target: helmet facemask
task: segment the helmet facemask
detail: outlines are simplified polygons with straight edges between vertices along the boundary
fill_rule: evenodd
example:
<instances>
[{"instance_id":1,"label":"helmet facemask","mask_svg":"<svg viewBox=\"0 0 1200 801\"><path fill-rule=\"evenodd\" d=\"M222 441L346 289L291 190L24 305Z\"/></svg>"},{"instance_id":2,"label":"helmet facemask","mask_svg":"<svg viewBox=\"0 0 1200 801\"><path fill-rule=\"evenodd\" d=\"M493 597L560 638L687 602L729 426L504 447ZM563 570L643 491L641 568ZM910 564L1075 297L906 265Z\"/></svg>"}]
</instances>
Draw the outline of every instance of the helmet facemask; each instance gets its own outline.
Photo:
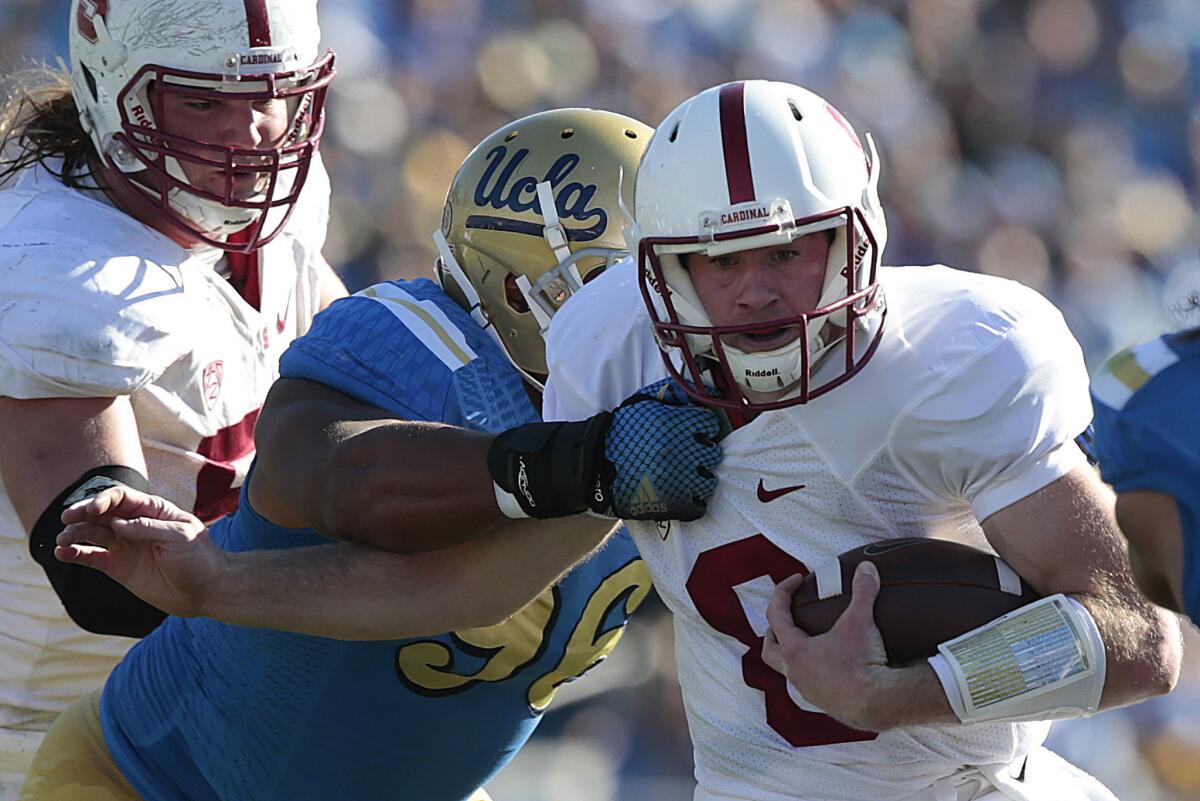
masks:
<instances>
[{"instance_id":1,"label":"helmet facemask","mask_svg":"<svg viewBox=\"0 0 1200 801\"><path fill-rule=\"evenodd\" d=\"M505 264L500 254L490 253L485 245L473 246L471 257L487 264L488 269L479 272L493 272L505 285L505 299L508 315L530 316L536 323L538 341L533 348L522 348L511 342L506 342L497 328L496 320L489 317L476 289L440 230L433 235L439 254L434 266L435 276L440 286L458 299L481 326L497 340L526 380L539 389L543 387L545 373L544 340L554 314L591 279L628 256L627 251L601 247L582 248L575 250L551 248L557 262L542 273L533 283L528 275L511 271ZM513 357L513 350L536 350L542 354L540 359L527 352L519 361ZM553 235L551 226L547 225L545 237L550 241Z\"/></svg>"},{"instance_id":2,"label":"helmet facemask","mask_svg":"<svg viewBox=\"0 0 1200 801\"><path fill-rule=\"evenodd\" d=\"M881 325L864 347L864 336L870 331L869 318L884 311L875 278L880 256L878 244L862 211L848 207L805 218L792 217L786 200L770 204L769 222L738 230L715 231L703 218L699 229L710 231L699 237L642 238L639 247L639 268L643 297L651 311L659 346L677 358L666 360L670 371L698 401L728 409L762 411L806 403L846 381L861 368L877 346ZM713 324L680 257L697 252L710 257L790 242L821 231L833 232L820 298L813 309L777 320L721 325ZM797 327L798 337L770 351L745 352L729 342L735 335L763 333L786 327ZM842 342L845 368L832 379L814 381L816 372ZM854 269L847 269L847 253L854 253Z\"/></svg>"},{"instance_id":3,"label":"helmet facemask","mask_svg":"<svg viewBox=\"0 0 1200 801\"><path fill-rule=\"evenodd\" d=\"M297 201L323 133L325 93L334 74L332 53L328 53L309 68L278 73L216 76L150 64L141 67L117 97L120 128L105 141L103 156L113 180L146 194L162 213L162 221L189 237L219 248L249 253L265 245L281 232ZM177 133L167 133L162 127L164 101L168 95L224 102L253 103L281 100L287 104L287 129L280 141L259 147L241 147L209 142ZM217 192L189 181L183 163L220 171L225 185ZM252 195L237 192L236 183L242 176L255 176L257 185ZM234 68L247 57L245 53L228 57ZM232 243L229 235L242 232Z\"/></svg>"}]
</instances>

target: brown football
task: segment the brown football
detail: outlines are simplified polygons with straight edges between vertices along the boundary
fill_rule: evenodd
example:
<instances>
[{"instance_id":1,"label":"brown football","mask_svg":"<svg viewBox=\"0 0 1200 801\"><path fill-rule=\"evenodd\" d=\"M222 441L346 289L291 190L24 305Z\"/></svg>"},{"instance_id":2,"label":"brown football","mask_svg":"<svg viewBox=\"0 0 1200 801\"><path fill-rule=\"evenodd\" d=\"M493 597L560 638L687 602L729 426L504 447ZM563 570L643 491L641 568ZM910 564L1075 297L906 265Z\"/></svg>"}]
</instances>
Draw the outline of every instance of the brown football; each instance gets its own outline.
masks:
<instances>
[{"instance_id":1,"label":"brown football","mask_svg":"<svg viewBox=\"0 0 1200 801\"><path fill-rule=\"evenodd\" d=\"M830 629L849 603L853 576L858 564L866 559L876 564L882 585L874 607L875 622L881 633L891 666L903 665L935 654L938 645L1040 598L1006 563L990 553L955 542L922 538L905 538L875 542L843 553L826 564L814 566L793 596L792 611L796 625L811 635L821 634Z\"/></svg>"}]
</instances>

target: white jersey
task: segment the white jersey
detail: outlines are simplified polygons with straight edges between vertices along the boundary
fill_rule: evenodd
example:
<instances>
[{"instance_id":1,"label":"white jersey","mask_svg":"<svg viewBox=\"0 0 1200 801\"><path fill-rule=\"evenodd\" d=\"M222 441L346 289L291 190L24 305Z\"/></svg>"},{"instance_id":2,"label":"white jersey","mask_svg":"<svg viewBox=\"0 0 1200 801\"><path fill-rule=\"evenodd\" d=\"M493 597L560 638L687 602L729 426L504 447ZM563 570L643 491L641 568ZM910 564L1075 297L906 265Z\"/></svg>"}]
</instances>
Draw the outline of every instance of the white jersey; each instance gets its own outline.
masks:
<instances>
[{"instance_id":1,"label":"white jersey","mask_svg":"<svg viewBox=\"0 0 1200 801\"><path fill-rule=\"evenodd\" d=\"M691 523L628 523L661 597L673 613L679 673L702 794L768 801L799 798L820 801L904 798L969 765L1009 763L1036 748L1048 733L1048 723L918 726L872 736L848 730L799 697L794 688L760 660L766 605L776 582L865 543L899 537L940 537L988 548L979 522L1086 462L1073 440L1091 421L1088 379L1082 355L1058 311L1040 295L1014 282L935 266L880 270L888 312L881 344L865 368L845 385L803 406L763 413L724 439L724 459L706 517ZM550 382L546 392L545 419L584 419L665 375L631 266L623 264L590 283L555 316L548 339Z\"/></svg>"},{"instance_id":2,"label":"white jersey","mask_svg":"<svg viewBox=\"0 0 1200 801\"><path fill-rule=\"evenodd\" d=\"M213 248L187 250L114 207L96 193L69 189L41 167L26 170L10 188L0 192L0 372L0 395L21 399L130 396L153 490L209 521L232 509L253 454L253 428L259 409L277 373L278 359L290 341L306 331L320 300L321 250L328 213L328 178L316 163L287 230L259 252L261 309L249 305L216 270L221 254ZM66 704L97 688L134 640L93 635L79 629L68 617L41 568L29 555L28 537L0 485L0 741L7 730L44 731Z\"/></svg>"}]
</instances>

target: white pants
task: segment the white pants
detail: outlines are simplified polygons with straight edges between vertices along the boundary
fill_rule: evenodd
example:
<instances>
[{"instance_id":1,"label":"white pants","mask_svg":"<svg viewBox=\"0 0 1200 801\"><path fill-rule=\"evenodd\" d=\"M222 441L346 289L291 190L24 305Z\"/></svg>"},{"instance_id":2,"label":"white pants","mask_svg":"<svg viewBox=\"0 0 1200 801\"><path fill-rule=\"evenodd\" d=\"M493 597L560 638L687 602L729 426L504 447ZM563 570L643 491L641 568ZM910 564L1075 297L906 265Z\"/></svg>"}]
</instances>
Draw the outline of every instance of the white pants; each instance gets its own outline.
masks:
<instances>
[{"instance_id":1,"label":"white pants","mask_svg":"<svg viewBox=\"0 0 1200 801\"><path fill-rule=\"evenodd\" d=\"M996 765L967 768L915 794L906 797L901 801L1118 801L1114 795L1096 779L1043 747L1038 747L1028 756L1009 765ZM750 799L717 794L698 786L693 801L753 801Z\"/></svg>"},{"instance_id":2,"label":"white pants","mask_svg":"<svg viewBox=\"0 0 1200 801\"><path fill-rule=\"evenodd\" d=\"M18 794L37 749L45 735L45 732L6 729L0 728L0 801L16 801Z\"/></svg>"}]
</instances>

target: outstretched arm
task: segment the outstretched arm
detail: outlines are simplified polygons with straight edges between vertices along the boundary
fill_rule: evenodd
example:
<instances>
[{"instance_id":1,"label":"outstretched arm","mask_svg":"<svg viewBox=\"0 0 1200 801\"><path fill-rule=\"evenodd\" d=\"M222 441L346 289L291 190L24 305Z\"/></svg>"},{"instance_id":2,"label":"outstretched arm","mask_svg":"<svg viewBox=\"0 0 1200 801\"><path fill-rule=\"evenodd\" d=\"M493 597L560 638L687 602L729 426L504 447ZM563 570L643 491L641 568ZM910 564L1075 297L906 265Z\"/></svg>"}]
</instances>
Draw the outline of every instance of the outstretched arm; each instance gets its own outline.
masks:
<instances>
[{"instance_id":1,"label":"outstretched arm","mask_svg":"<svg viewBox=\"0 0 1200 801\"><path fill-rule=\"evenodd\" d=\"M69 526L60 537L56 555L65 561L96 568L112 576L148 602L175 615L211 617L232 624L285 630L340 639L394 639L497 624L530 602L606 538L612 523L586 517L500 525L495 535L438 551L405 555L347 543L314 547L232 553L217 548L197 518L156 497L118 486L71 508L63 516Z\"/></svg>"},{"instance_id":2,"label":"outstretched arm","mask_svg":"<svg viewBox=\"0 0 1200 801\"><path fill-rule=\"evenodd\" d=\"M485 459L492 436L441 424L400 420L387 412L316 383L297 379L280 379L271 390L256 428L257 460L248 491L255 510L279 526L315 529L331 537L392 550L419 551L453 546L493 532L507 520L498 507Z\"/></svg>"},{"instance_id":3,"label":"outstretched arm","mask_svg":"<svg viewBox=\"0 0 1200 801\"><path fill-rule=\"evenodd\" d=\"M436 423L407 421L314 382L285 378L273 388L257 427L258 460L249 485L250 500L261 515L282 526L313 528L331 537L405 553L452 547L496 532L514 517L549 519L591 510L613 518L690 520L701 516L716 485L713 471L720 459L719 419L711 410L689 404L681 393L637 393L612 413L602 413L581 422L529 423L494 436ZM648 485L659 501L648 505L637 501ZM500 511L497 487L506 489L510 508Z\"/></svg>"}]
</instances>

